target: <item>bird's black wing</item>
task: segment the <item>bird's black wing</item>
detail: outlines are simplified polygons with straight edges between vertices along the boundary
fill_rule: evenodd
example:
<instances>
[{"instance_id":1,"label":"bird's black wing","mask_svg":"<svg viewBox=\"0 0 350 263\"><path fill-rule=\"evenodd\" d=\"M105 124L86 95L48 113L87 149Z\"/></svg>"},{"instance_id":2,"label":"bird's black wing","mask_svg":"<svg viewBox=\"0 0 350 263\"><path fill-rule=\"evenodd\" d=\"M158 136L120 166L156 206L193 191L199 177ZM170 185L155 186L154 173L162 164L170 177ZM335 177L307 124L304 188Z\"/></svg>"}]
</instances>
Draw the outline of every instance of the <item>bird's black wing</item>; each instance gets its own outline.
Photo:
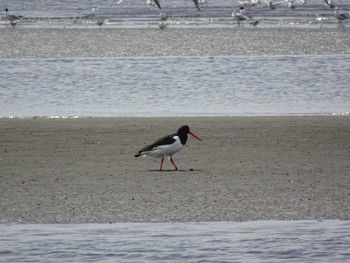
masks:
<instances>
[{"instance_id":1,"label":"bird's black wing","mask_svg":"<svg viewBox=\"0 0 350 263\"><path fill-rule=\"evenodd\" d=\"M160 146L161 145L167 145L171 144L175 142L175 139L173 137L177 134L171 134L173 135L168 135L163 137L159 139L153 143L149 145L146 146L139 151L138 154L135 155L135 157L137 157L141 156L141 153L146 151L150 151L156 147Z\"/></svg>"}]
</instances>

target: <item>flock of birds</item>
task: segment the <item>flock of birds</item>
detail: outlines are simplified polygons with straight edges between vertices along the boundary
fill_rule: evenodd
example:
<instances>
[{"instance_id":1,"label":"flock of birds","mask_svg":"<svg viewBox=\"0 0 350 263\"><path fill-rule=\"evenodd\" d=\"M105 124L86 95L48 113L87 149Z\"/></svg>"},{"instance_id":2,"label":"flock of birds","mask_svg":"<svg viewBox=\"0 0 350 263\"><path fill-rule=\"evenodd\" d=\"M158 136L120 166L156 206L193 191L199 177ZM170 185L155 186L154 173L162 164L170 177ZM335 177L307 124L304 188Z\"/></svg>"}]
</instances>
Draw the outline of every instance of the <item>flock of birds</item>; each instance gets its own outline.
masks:
<instances>
[{"instance_id":1,"label":"flock of birds","mask_svg":"<svg viewBox=\"0 0 350 263\"><path fill-rule=\"evenodd\" d=\"M246 15L244 9L244 7L254 7L263 4L263 2L267 4L270 9L276 9L276 7L280 5L284 5L289 8L292 9L296 8L294 1L292 0L272 1L274 0L241 0L239 2L241 6L239 11L235 10L233 11L232 15L233 19L237 21L238 27L240 26L240 22L245 20L250 22L250 24L255 25L256 25L260 22L257 20L255 20L251 17ZM334 15L338 22L341 22L345 20L350 18L350 12L346 13L344 12L340 12L333 2L333 0L324 0L324 1L329 8L331 8L335 9L334 14ZM307 4L307 0L296 0L297 3L302 5Z\"/></svg>"},{"instance_id":2,"label":"flock of birds","mask_svg":"<svg viewBox=\"0 0 350 263\"><path fill-rule=\"evenodd\" d=\"M271 9L276 9L277 6L282 5L286 5L288 8L293 9L295 8L294 0L283 0L278 1L270 0L239 0L240 7L238 10L236 9L232 12L232 16L233 20L237 22L237 26L239 27L242 21L247 21L254 26L258 25L259 21L247 15L245 11L245 7L251 8L260 5L266 4ZM340 22L350 18L350 12L346 13L344 12L340 12L335 5L333 0L323 0L329 8L335 9L334 14L335 18ZM159 8L160 12L160 20L159 27L163 30L166 26L165 20L168 20L168 16L166 12L163 11L161 6L159 0L146 0L147 5L155 6L155 5ZM203 4L207 2L206 0L192 0L194 4L198 11L201 11L200 4ZM307 4L307 0L295 0L299 4ZM125 0L119 0L117 4L121 3Z\"/></svg>"},{"instance_id":3,"label":"flock of birds","mask_svg":"<svg viewBox=\"0 0 350 263\"><path fill-rule=\"evenodd\" d=\"M237 22L237 26L239 27L242 21L246 21L255 27L260 21L246 14L245 8L251 8L256 6L265 4L271 9L276 9L277 6L282 5L289 7L287 8L295 9L295 2L298 4L307 4L307 0L247 0L239 0L240 9L236 9L232 12L232 16L233 20ZM166 22L169 18L168 14L164 12L160 4L159 0L146 0L146 4L152 6L156 6L160 11L159 17L160 17L159 27L162 29L166 27L167 23ZM350 12L340 12L338 8L335 5L333 0L323 0L328 7L334 9L334 16L339 23L345 20L350 19ZM21 19L23 19L23 16L21 16L10 14L7 7L5 10L5 16L2 17L2 19L8 20L12 26L14 28ZM206 3L208 0L192 0L195 6L200 13L201 11L200 5ZM105 19L98 19L96 22L97 25L101 27L105 23ZM119 0L116 4L120 4L125 0ZM92 10L94 12L96 7L94 6Z\"/></svg>"}]
</instances>

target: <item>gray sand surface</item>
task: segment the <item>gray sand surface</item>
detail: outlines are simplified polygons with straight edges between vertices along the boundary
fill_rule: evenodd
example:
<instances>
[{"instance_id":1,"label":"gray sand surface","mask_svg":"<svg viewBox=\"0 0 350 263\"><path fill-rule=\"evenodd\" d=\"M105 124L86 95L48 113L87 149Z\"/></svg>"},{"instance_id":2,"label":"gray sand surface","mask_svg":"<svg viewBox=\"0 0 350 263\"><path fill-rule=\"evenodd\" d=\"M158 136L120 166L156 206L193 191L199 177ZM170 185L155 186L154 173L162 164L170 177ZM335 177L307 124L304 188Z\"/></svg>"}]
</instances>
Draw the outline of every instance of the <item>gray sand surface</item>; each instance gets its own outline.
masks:
<instances>
[{"instance_id":1,"label":"gray sand surface","mask_svg":"<svg viewBox=\"0 0 350 263\"><path fill-rule=\"evenodd\" d=\"M170 28L165 30L155 29L106 29L31 29L1 30L0 47L0 58L55 58L100 57L141 56L215 56L238 55L285 55L308 54L350 54L350 32L349 28L331 29L312 29L270 28L265 29L255 28L234 29L230 28L206 29L199 28L191 29L174 29Z\"/></svg>"},{"instance_id":2,"label":"gray sand surface","mask_svg":"<svg viewBox=\"0 0 350 263\"><path fill-rule=\"evenodd\" d=\"M350 219L350 116L313 116L309 117L206 117L172 118L94 118L72 119L0 119L0 223L82 223L91 222L222 221L309 219ZM134 154L142 147L160 137L173 132L182 124L188 124L195 133L203 138L202 143L190 137L186 147L174 156L175 161L184 171L174 172L170 162L166 159L164 172L158 172L160 160L149 158L134 158Z\"/></svg>"}]
</instances>

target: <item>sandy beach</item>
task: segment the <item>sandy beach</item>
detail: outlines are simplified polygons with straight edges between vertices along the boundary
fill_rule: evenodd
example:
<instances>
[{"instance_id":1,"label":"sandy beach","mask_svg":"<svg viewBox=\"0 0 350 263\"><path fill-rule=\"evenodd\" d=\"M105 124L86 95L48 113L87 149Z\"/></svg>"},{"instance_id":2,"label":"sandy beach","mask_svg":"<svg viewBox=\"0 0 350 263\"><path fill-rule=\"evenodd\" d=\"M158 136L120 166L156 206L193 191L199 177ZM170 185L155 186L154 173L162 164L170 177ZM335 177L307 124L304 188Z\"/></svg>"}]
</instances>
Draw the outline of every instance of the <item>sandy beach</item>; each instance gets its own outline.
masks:
<instances>
[{"instance_id":1,"label":"sandy beach","mask_svg":"<svg viewBox=\"0 0 350 263\"><path fill-rule=\"evenodd\" d=\"M350 219L350 142L349 138L350 120L349 116L323 116L281 117L209 117L167 118L92 118L70 119L0 119L0 223L84 223L178 221L224 221L318 219ZM159 159L133 157L140 148L161 136L176 131L182 124L188 124L194 132L203 138L202 143L190 137L187 147L173 157L182 171L174 172L168 159L163 167L169 171L159 172Z\"/></svg>"},{"instance_id":2,"label":"sandy beach","mask_svg":"<svg viewBox=\"0 0 350 263\"><path fill-rule=\"evenodd\" d=\"M284 55L317 54L350 54L350 30L345 27L336 29L278 28L205 28L183 29L169 28L165 30L155 29L76 29L72 28L62 29L3 29L0 40L0 58L67 58L90 57L118 57L141 56L216 56L239 55Z\"/></svg>"}]
</instances>

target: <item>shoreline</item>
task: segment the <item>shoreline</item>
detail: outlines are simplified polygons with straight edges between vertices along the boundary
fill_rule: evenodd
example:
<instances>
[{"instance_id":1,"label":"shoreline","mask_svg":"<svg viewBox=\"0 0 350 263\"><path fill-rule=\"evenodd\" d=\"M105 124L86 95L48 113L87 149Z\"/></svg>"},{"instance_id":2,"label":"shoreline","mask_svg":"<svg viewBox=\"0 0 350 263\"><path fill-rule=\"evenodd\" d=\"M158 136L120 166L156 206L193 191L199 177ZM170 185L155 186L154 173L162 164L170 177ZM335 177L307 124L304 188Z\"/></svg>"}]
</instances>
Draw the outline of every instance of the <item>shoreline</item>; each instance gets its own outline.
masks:
<instances>
[{"instance_id":1,"label":"shoreline","mask_svg":"<svg viewBox=\"0 0 350 263\"><path fill-rule=\"evenodd\" d=\"M350 124L350 116L283 116L253 117L159 117L52 119L0 119L0 165L0 224L32 223L37 224L70 223L165 222L189 222L279 220L350 220L350 162L350 143L348 139ZM132 157L140 148L163 135L171 133L185 123L204 141L199 142L190 138L185 148L174 156L175 164L186 171L171 171L159 172L159 159ZM173 169L167 159L164 163L165 169Z\"/></svg>"},{"instance_id":2,"label":"shoreline","mask_svg":"<svg viewBox=\"0 0 350 263\"><path fill-rule=\"evenodd\" d=\"M298 113L292 114L286 113L288 114L255 114L247 115L249 114L233 115L180 115L182 116L174 115L170 115L148 116L105 116L75 115L77 116L71 115L35 115L31 116L21 115L6 115L0 116L0 120L3 119L19 119L17 120L26 119L114 119L121 118L119 119L128 118L188 118L239 118L244 117L242 118L248 117L247 118L251 117L262 118L269 117L267 118L280 117L333 117L350 116L350 112L341 112L319 113L307 113L300 114Z\"/></svg>"}]
</instances>

